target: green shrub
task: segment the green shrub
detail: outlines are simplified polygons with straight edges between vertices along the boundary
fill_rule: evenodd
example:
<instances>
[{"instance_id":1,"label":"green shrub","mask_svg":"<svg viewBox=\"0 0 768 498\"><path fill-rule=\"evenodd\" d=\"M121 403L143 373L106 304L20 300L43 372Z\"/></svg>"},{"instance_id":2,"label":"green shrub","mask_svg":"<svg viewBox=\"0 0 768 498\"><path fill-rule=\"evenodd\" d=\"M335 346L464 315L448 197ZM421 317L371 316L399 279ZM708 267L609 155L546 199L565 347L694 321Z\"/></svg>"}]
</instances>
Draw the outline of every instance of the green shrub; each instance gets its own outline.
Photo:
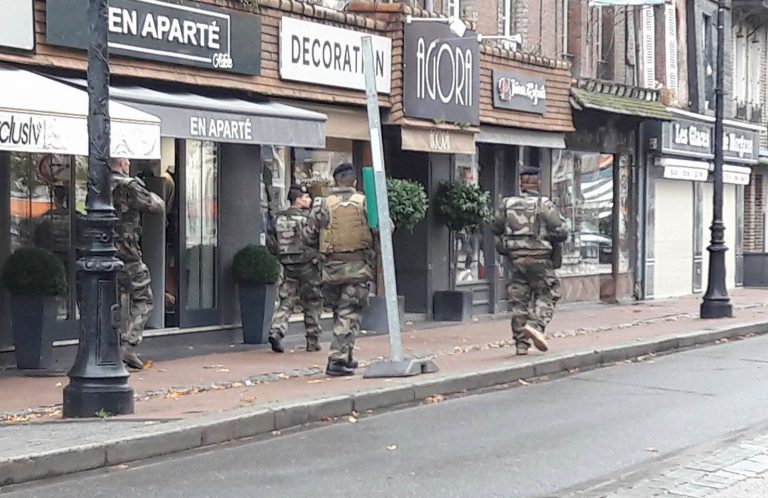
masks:
<instances>
[{"instance_id":1,"label":"green shrub","mask_svg":"<svg viewBox=\"0 0 768 498\"><path fill-rule=\"evenodd\" d=\"M236 283L240 285L267 284L275 283L279 278L281 270L281 266L278 259L268 251L267 247L254 245L248 245L237 253L234 258L233 265L233 272Z\"/></svg>"},{"instance_id":2,"label":"green shrub","mask_svg":"<svg viewBox=\"0 0 768 498\"><path fill-rule=\"evenodd\" d=\"M436 201L436 205L439 215L449 229L461 232L476 232L492 220L493 212L491 205L491 197L489 192L480 190L479 186L457 181L447 183L442 183Z\"/></svg>"},{"instance_id":3,"label":"green shrub","mask_svg":"<svg viewBox=\"0 0 768 498\"><path fill-rule=\"evenodd\" d=\"M416 181L410 180L388 178L387 181L389 212L396 229L406 229L411 232L418 223L425 218L428 205L426 192L422 184Z\"/></svg>"},{"instance_id":4,"label":"green shrub","mask_svg":"<svg viewBox=\"0 0 768 498\"><path fill-rule=\"evenodd\" d=\"M2 284L12 295L31 296L57 296L66 292L66 286L64 268L62 263L58 257L48 250L37 248L20 248L9 257L3 269L2 278Z\"/></svg>"}]
</instances>

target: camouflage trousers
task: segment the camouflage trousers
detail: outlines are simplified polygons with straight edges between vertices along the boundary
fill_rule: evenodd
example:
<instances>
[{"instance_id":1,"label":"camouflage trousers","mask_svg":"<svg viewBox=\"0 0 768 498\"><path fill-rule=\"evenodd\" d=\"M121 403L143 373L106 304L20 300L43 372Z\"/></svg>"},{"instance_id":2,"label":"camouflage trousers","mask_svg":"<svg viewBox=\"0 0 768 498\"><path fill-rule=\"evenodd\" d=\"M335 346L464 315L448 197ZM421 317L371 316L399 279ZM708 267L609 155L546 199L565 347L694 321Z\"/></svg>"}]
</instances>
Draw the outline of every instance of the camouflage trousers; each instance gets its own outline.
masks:
<instances>
[{"instance_id":1,"label":"camouflage trousers","mask_svg":"<svg viewBox=\"0 0 768 498\"><path fill-rule=\"evenodd\" d=\"M151 280L149 269L141 260L137 262L126 262L123 268L117 275L119 296L121 311L120 336L122 342L134 346L138 345L142 340L143 331L146 324L154 307L153 300L153 294L150 286Z\"/></svg>"},{"instance_id":2,"label":"camouflage trousers","mask_svg":"<svg viewBox=\"0 0 768 498\"><path fill-rule=\"evenodd\" d=\"M333 309L334 317L333 339L330 347L329 360L345 360L352 359L356 337L359 333L362 314L368 303L369 297L369 291L366 283L350 283L348 284L326 284L324 290L326 301Z\"/></svg>"},{"instance_id":3,"label":"camouflage trousers","mask_svg":"<svg viewBox=\"0 0 768 498\"><path fill-rule=\"evenodd\" d=\"M523 331L523 327L529 325L542 332L550 322L553 316L556 303L560 298L560 282L555 273L551 259L547 257L519 257L510 260L511 280L506 289L512 312L511 325L514 339L517 345L527 348L531 347L531 343Z\"/></svg>"},{"instance_id":4,"label":"camouflage trousers","mask_svg":"<svg viewBox=\"0 0 768 498\"><path fill-rule=\"evenodd\" d=\"M307 340L318 341L321 333L320 318L323 305L320 272L318 265L312 262L305 263L283 264L283 278L279 288L279 305L273 316L270 335L282 339L286 333L290 316L298 306L303 313Z\"/></svg>"}]
</instances>

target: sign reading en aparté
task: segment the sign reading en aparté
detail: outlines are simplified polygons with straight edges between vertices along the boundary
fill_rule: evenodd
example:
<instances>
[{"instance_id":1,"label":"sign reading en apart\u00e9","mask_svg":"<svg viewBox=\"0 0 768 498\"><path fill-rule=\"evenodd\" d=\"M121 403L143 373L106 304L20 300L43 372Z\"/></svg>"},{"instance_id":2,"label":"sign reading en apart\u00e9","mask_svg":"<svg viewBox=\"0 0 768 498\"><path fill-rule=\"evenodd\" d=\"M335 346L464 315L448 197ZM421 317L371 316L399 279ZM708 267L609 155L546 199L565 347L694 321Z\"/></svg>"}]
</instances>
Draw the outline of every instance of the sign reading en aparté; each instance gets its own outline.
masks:
<instances>
[{"instance_id":1,"label":"sign reading en apart\u00e9","mask_svg":"<svg viewBox=\"0 0 768 498\"><path fill-rule=\"evenodd\" d=\"M258 75L260 71L260 18L256 15L235 12L187 1L172 3L159 0L110 0L108 12L109 45L110 53L151 60L206 68L221 71L253 75ZM88 0L57 0L46 2L46 39L49 44L82 49L87 49L89 37L87 14Z\"/></svg>"},{"instance_id":2,"label":"sign reading en apart\u00e9","mask_svg":"<svg viewBox=\"0 0 768 498\"><path fill-rule=\"evenodd\" d=\"M367 33L310 22L283 16L281 20L279 53L280 65L280 75L282 79L365 91L365 84L361 40ZM380 36L370 35L373 43L376 86L378 92L388 94L391 88L391 39Z\"/></svg>"},{"instance_id":3,"label":"sign reading en apart\u00e9","mask_svg":"<svg viewBox=\"0 0 768 498\"><path fill-rule=\"evenodd\" d=\"M454 123L475 125L479 123L479 63L477 33L468 30L461 39L445 24L432 22L428 23L415 22L406 26L405 33L404 60L404 111L406 116Z\"/></svg>"}]
</instances>

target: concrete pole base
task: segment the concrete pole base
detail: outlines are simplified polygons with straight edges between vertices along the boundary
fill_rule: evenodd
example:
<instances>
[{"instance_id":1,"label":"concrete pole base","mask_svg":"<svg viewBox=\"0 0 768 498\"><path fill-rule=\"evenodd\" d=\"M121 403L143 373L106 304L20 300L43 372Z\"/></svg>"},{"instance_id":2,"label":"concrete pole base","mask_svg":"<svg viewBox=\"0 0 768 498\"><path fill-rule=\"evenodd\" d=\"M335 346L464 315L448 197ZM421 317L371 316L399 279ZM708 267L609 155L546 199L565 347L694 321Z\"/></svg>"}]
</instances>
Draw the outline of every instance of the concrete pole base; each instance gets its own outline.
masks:
<instances>
[{"instance_id":1,"label":"concrete pole base","mask_svg":"<svg viewBox=\"0 0 768 498\"><path fill-rule=\"evenodd\" d=\"M363 377L368 378L410 377L422 374L434 373L439 371L438 366L430 359L405 358L401 360L386 360L375 362L368 366Z\"/></svg>"}]
</instances>

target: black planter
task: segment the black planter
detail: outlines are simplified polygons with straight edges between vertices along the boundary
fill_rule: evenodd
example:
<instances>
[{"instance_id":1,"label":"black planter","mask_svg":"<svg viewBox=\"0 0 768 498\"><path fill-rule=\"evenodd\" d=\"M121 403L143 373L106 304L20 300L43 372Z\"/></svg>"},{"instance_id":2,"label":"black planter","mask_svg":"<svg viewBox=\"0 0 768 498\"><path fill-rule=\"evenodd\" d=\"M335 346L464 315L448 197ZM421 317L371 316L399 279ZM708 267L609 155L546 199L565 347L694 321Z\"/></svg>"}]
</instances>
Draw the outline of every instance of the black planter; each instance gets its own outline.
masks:
<instances>
[{"instance_id":1,"label":"black planter","mask_svg":"<svg viewBox=\"0 0 768 498\"><path fill-rule=\"evenodd\" d=\"M436 291L433 296L433 319L436 321L455 321L459 322L471 320L473 308L472 301L472 292L468 290Z\"/></svg>"},{"instance_id":2,"label":"black planter","mask_svg":"<svg viewBox=\"0 0 768 498\"><path fill-rule=\"evenodd\" d=\"M361 329L369 331L374 331L384 333L389 333L386 309L386 301L384 297L378 296L370 298L369 305L364 310L361 321ZM404 296L398 296L398 308L401 330L404 326Z\"/></svg>"},{"instance_id":3,"label":"black planter","mask_svg":"<svg viewBox=\"0 0 768 498\"><path fill-rule=\"evenodd\" d=\"M17 369L26 369L49 370L53 365L53 348L54 330L58 307L56 298L49 296L18 296L10 295L10 315L14 341Z\"/></svg>"},{"instance_id":4,"label":"black planter","mask_svg":"<svg viewBox=\"0 0 768 498\"><path fill-rule=\"evenodd\" d=\"M256 285L238 285L243 336L243 342L247 344L262 344L267 343L273 315L275 309L277 286L272 284L260 284Z\"/></svg>"}]
</instances>

